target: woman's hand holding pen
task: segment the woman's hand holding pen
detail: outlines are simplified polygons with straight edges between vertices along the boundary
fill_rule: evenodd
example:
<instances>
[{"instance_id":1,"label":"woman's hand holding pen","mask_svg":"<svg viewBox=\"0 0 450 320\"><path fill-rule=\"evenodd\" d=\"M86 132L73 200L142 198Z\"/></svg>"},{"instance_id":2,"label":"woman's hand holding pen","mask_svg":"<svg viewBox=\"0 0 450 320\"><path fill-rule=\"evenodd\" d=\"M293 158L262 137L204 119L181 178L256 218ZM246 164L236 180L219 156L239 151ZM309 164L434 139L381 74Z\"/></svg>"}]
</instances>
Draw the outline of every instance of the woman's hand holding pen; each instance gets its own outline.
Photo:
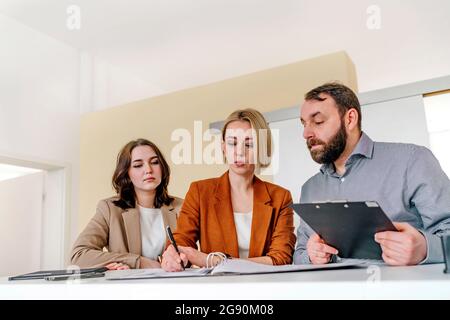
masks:
<instances>
[{"instance_id":1,"label":"woman's hand holding pen","mask_svg":"<svg viewBox=\"0 0 450 320\"><path fill-rule=\"evenodd\" d=\"M185 254L189 262L193 265L200 267L204 267L206 266L206 262L207 254L200 251L196 249L191 247L187 247L179 246L178 248L182 254Z\"/></svg>"},{"instance_id":2,"label":"woman's hand holding pen","mask_svg":"<svg viewBox=\"0 0 450 320\"><path fill-rule=\"evenodd\" d=\"M183 266L186 266L188 263L188 259L186 255L186 254L181 251L179 255L173 245L169 245L167 249L165 251L162 256L162 261L161 266L165 271L172 272L179 271L183 271ZM184 247L178 246L179 250Z\"/></svg>"},{"instance_id":3,"label":"woman's hand holding pen","mask_svg":"<svg viewBox=\"0 0 450 320\"><path fill-rule=\"evenodd\" d=\"M180 255L186 256L187 260L188 261L193 265L197 266L198 267L206 267L206 260L208 255L192 247L178 246L179 252L180 250ZM212 261L210 261L214 266L221 262L222 260L218 257L214 257ZM186 261L185 264L183 265L186 265Z\"/></svg>"}]
</instances>

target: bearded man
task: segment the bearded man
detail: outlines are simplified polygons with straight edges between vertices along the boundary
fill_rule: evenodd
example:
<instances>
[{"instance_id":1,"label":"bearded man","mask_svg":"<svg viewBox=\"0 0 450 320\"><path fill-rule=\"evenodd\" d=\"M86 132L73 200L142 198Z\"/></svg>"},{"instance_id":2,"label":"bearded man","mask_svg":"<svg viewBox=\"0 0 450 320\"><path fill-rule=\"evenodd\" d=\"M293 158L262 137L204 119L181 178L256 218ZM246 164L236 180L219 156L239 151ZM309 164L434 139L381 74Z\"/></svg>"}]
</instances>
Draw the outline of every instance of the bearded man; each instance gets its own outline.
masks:
<instances>
[{"instance_id":1,"label":"bearded man","mask_svg":"<svg viewBox=\"0 0 450 320\"><path fill-rule=\"evenodd\" d=\"M450 182L437 160L427 148L413 144L373 142L361 129L361 108L356 94L349 88L339 83L334 82L322 85L308 92L300 111L300 119L304 129L303 135L313 160L321 164L320 172L313 176L302 186L300 203L336 200L359 201L377 201L398 230L375 233L375 241L381 245L383 261L390 265L412 265L443 262L443 257L440 236L450 230ZM294 264L323 264L335 261L339 253L336 249L326 244L302 219L297 232L297 244L294 256ZM385 119L385 121L396 121L396 119ZM358 230L347 230L352 233Z\"/></svg>"}]
</instances>

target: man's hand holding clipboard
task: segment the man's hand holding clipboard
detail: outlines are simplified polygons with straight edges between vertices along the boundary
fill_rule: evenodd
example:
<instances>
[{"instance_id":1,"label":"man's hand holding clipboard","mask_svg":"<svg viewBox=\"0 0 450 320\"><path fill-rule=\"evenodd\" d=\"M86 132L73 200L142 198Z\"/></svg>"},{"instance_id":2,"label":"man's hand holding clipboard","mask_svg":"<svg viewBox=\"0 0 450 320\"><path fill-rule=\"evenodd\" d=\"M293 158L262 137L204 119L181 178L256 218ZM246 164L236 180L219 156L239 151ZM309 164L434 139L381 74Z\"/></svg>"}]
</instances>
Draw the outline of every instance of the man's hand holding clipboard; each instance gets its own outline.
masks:
<instances>
[{"instance_id":1,"label":"man's hand holding clipboard","mask_svg":"<svg viewBox=\"0 0 450 320\"><path fill-rule=\"evenodd\" d=\"M379 244L375 240L375 234L386 231L397 231L396 227L386 215L378 204L373 201L354 202L340 201L334 202L310 203L293 204L293 208L303 221L307 223L316 233L309 238L307 245L308 256L313 264L321 264L330 262L333 255L338 255L342 258L371 259L382 260L382 250Z\"/></svg>"}]
</instances>

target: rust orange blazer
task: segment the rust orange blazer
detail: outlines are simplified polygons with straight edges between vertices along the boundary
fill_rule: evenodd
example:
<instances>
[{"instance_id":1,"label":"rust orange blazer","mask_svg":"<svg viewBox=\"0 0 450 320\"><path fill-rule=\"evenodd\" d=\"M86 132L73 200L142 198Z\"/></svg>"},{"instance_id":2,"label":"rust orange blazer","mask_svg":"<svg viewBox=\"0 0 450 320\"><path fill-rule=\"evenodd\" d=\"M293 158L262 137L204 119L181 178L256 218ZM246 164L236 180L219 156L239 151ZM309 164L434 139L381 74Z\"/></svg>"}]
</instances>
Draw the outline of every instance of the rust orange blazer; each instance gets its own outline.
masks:
<instances>
[{"instance_id":1,"label":"rust orange blazer","mask_svg":"<svg viewBox=\"0 0 450 320\"><path fill-rule=\"evenodd\" d=\"M222 252L234 257L239 257L238 243L231 200L228 171L220 177L198 181L192 183L181 208L174 237L179 245L197 248L196 242L200 241L200 250L205 253L216 252ZM254 195L249 257L269 256L272 260L274 265L291 264L296 238L294 231L292 203L292 198L289 191L277 185L263 181L256 177L253 181Z\"/></svg>"}]
</instances>

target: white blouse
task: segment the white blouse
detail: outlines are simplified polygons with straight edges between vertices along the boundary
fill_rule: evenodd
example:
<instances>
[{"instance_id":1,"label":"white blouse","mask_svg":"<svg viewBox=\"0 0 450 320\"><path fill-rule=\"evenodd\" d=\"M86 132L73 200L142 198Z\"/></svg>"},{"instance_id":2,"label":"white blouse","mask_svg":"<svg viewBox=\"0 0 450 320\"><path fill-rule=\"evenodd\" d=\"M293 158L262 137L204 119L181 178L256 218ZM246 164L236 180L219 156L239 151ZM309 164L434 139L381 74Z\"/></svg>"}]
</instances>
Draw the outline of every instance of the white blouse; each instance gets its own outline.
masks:
<instances>
[{"instance_id":1,"label":"white blouse","mask_svg":"<svg viewBox=\"0 0 450 320\"><path fill-rule=\"evenodd\" d=\"M249 250L251 233L252 215L252 212L244 213L234 212L234 220L236 228L237 237L238 241L239 255L240 258L248 258L249 254Z\"/></svg>"},{"instance_id":2,"label":"white blouse","mask_svg":"<svg viewBox=\"0 0 450 320\"><path fill-rule=\"evenodd\" d=\"M141 233L142 255L143 256L153 260L157 260L157 258L161 253L164 250L166 238L164 230L164 226L161 209L151 208L146 208L139 206L140 218Z\"/></svg>"}]
</instances>

